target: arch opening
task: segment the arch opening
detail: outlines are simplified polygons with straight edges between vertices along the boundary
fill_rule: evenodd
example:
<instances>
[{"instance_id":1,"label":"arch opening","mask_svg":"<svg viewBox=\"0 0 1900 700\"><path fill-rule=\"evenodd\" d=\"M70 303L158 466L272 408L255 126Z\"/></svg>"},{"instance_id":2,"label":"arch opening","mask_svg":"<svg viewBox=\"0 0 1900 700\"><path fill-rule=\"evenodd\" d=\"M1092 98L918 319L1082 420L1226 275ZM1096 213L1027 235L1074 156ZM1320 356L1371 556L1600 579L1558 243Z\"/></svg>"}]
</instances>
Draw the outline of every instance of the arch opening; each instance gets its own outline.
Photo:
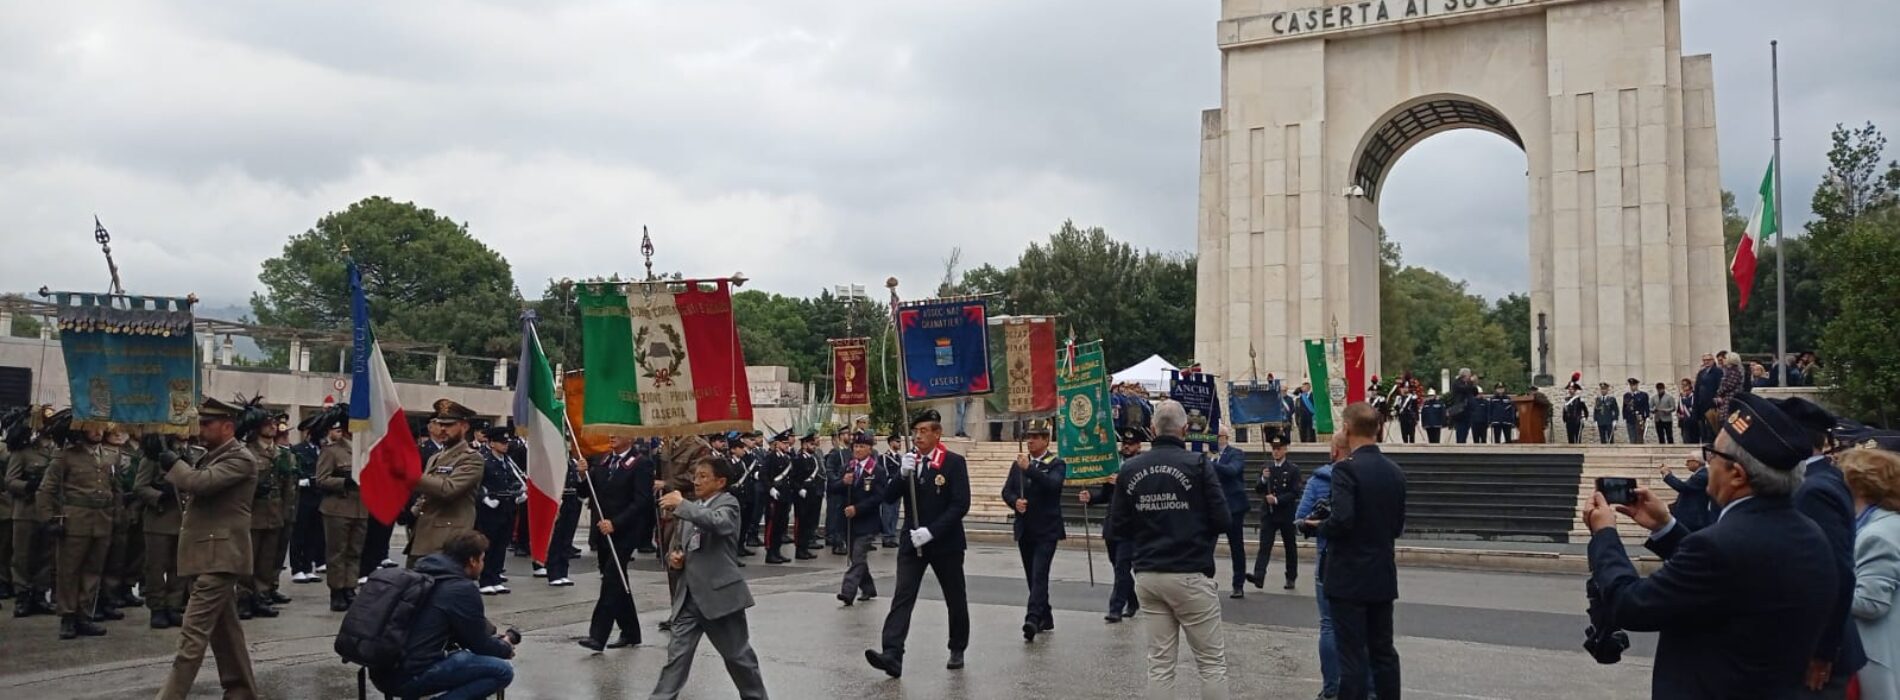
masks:
<instances>
[{"instance_id":1,"label":"arch opening","mask_svg":"<svg viewBox=\"0 0 1900 700\"><path fill-rule=\"evenodd\" d=\"M1410 148L1429 136L1440 132L1462 128L1476 128L1498 134L1522 149L1524 144L1515 127L1496 110L1472 100L1446 97L1427 99L1398 110L1384 121L1368 138L1355 165L1354 182L1369 200L1377 201L1381 184L1393 164Z\"/></svg>"}]
</instances>

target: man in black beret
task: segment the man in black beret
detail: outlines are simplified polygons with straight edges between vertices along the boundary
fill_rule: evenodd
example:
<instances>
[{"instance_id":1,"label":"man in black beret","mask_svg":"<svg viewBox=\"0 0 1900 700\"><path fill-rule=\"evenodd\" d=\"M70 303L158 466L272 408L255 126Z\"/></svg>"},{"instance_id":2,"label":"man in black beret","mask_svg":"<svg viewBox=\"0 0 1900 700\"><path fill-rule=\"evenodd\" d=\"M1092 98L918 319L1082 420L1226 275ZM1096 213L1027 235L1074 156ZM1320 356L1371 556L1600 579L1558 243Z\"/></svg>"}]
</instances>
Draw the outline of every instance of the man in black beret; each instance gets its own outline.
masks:
<instances>
[{"instance_id":1,"label":"man in black beret","mask_svg":"<svg viewBox=\"0 0 1900 700\"><path fill-rule=\"evenodd\" d=\"M1632 504L1612 507L1599 492L1584 509L1583 519L1593 534L1588 546L1592 579L1609 611L1609 623L1624 630L1661 632L1652 677L1652 696L1662 698L1794 697L1805 684L1814 650L1835 613L1837 566L1825 534L1793 506L1792 498L1812 450L1803 427L1768 401L1752 394L1737 394L1712 446L1705 447L1709 494L1719 512L1716 522L1694 533L1675 522L1662 502L1646 489L1638 488ZM1638 575L1615 528L1618 511L1652 532L1647 547L1664 559L1662 568L1647 578Z\"/></svg>"},{"instance_id":2,"label":"man in black beret","mask_svg":"<svg viewBox=\"0 0 1900 700\"><path fill-rule=\"evenodd\" d=\"M926 567L934 571L949 614L949 658L946 669L962 669L969 636L969 613L963 568L966 544L962 521L971 506L969 476L964 456L948 451L941 442L943 430L939 413L927 408L912 416L913 450L901 455L899 475L888 483L881 498L886 502L903 500L905 519L897 561L896 590L882 632L882 650L865 650L869 664L893 677L901 676L910 621Z\"/></svg>"},{"instance_id":3,"label":"man in black beret","mask_svg":"<svg viewBox=\"0 0 1900 700\"><path fill-rule=\"evenodd\" d=\"M1803 398L1796 397L1772 402L1805 429L1805 442L1813 453L1803 461L1804 475L1793 496L1794 508L1816 524L1828 539L1837 579L1832 593L1834 605L1810 660L1805 684L1808 698L1845 698L1848 683L1867 661L1856 625L1849 618L1855 587L1855 522L1858 511L1841 471L1827 454L1832 445L1831 432L1837 425L1835 417L1822 407Z\"/></svg>"}]
</instances>

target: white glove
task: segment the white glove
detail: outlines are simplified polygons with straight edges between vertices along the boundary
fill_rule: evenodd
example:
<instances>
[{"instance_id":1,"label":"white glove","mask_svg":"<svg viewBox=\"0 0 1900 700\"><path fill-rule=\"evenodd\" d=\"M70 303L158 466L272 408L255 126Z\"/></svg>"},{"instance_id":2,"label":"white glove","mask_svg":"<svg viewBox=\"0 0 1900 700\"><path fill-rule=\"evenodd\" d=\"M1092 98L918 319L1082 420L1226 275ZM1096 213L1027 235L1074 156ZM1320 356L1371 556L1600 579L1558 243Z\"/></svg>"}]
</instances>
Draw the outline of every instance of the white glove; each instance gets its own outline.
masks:
<instances>
[{"instance_id":1,"label":"white glove","mask_svg":"<svg viewBox=\"0 0 1900 700\"><path fill-rule=\"evenodd\" d=\"M780 500L780 493L775 487L769 490L770 499L775 500Z\"/></svg>"},{"instance_id":2,"label":"white glove","mask_svg":"<svg viewBox=\"0 0 1900 700\"><path fill-rule=\"evenodd\" d=\"M934 539L928 528L920 528L910 531L909 535L914 548L920 549Z\"/></svg>"},{"instance_id":3,"label":"white glove","mask_svg":"<svg viewBox=\"0 0 1900 700\"><path fill-rule=\"evenodd\" d=\"M902 457L901 474L904 478L909 479L913 477L918 468L917 456L913 453L905 453Z\"/></svg>"},{"instance_id":4,"label":"white glove","mask_svg":"<svg viewBox=\"0 0 1900 700\"><path fill-rule=\"evenodd\" d=\"M807 490L801 488L798 492L798 498L808 498Z\"/></svg>"},{"instance_id":5,"label":"white glove","mask_svg":"<svg viewBox=\"0 0 1900 700\"><path fill-rule=\"evenodd\" d=\"M514 502L517 504L522 504L526 502L527 498L525 492L515 496Z\"/></svg>"},{"instance_id":6,"label":"white glove","mask_svg":"<svg viewBox=\"0 0 1900 700\"><path fill-rule=\"evenodd\" d=\"M482 503L491 509L498 507L500 502L499 500L489 497L482 498Z\"/></svg>"},{"instance_id":7,"label":"white glove","mask_svg":"<svg viewBox=\"0 0 1900 700\"><path fill-rule=\"evenodd\" d=\"M300 479L298 482L299 487L309 487L311 484L311 480L306 478L304 479Z\"/></svg>"}]
</instances>

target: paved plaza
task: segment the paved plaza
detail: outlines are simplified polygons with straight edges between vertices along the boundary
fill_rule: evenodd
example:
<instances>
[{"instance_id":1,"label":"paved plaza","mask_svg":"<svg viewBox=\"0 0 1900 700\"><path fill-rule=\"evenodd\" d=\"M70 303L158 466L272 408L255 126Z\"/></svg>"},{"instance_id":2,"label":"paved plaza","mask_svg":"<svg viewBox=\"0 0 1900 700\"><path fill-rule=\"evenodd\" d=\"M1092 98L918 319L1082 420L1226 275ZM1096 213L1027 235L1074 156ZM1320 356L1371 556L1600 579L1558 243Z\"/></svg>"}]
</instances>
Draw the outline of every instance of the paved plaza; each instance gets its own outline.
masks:
<instances>
[{"instance_id":1,"label":"paved plaza","mask_svg":"<svg viewBox=\"0 0 1900 700\"><path fill-rule=\"evenodd\" d=\"M748 572L759 605L749 612L753 638L774 698L1111 698L1140 696L1145 676L1145 652L1138 624L1102 622L1110 570L1100 550L1095 551L1097 586L1088 584L1087 553L1078 547L1060 552L1051 579L1058 629L1025 645L1018 631L1026 592L1013 546L973 545L968 562L973 628L966 670L945 671L946 617L929 577L916 614L904 678L892 680L866 666L861 651L875 646L893 585L894 551L882 550L871 555L883 598L843 609L833 597L844 559L825 553L816 560L769 568L750 558ZM1414 568L1402 571L1397 626L1408 698L1646 698L1654 637L1639 634L1632 655L1611 668L1597 665L1578 647L1585 622L1581 577L1539 576ZM571 641L585 630L597 586L597 574L578 575L575 588L555 589L527 576L526 559L510 558L512 595L485 598L491 619L524 631L509 699L645 698L664 660L665 634L654 629L664 608L664 578L651 558L635 562L645 645L593 655ZM133 611L104 638L58 642L51 616L16 620L0 614L0 696L11 698L149 698L157 691L178 635L176 630L150 631L143 611ZM1312 698L1320 686L1311 580L1303 575L1295 592L1279 591L1277 560L1267 590L1252 590L1244 600L1224 600L1228 656L1235 698ZM328 612L321 584L289 586L282 618L245 622L263 697L289 700L354 697L355 674L329 648L341 615ZM734 691L710 645L703 644L686 697L730 698ZM193 697L217 697L216 674L208 659ZM1176 695L1193 698L1193 669L1183 664ZM592 569L591 554L575 568Z\"/></svg>"}]
</instances>

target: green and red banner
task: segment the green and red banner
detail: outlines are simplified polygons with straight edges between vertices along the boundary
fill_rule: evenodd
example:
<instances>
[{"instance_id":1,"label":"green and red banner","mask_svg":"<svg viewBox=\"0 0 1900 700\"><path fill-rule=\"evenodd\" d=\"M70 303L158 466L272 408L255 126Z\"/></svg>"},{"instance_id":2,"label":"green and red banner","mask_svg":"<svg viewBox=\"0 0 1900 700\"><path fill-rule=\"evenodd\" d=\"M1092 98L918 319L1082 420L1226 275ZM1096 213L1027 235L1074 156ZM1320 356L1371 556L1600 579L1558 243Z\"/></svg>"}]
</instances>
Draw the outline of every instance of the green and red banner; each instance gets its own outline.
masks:
<instances>
[{"instance_id":1,"label":"green and red banner","mask_svg":"<svg viewBox=\"0 0 1900 700\"><path fill-rule=\"evenodd\" d=\"M582 322L585 375L583 422L588 432L636 437L679 436L753 428L752 407L733 313L729 280L583 283L576 289Z\"/></svg>"},{"instance_id":2,"label":"green and red banner","mask_svg":"<svg viewBox=\"0 0 1900 700\"><path fill-rule=\"evenodd\" d=\"M1001 331L990 333L993 392L985 398L992 412L1024 415L1054 412L1057 405L1056 359L1057 351L1054 319L1049 316L995 318L991 324Z\"/></svg>"},{"instance_id":3,"label":"green and red banner","mask_svg":"<svg viewBox=\"0 0 1900 700\"><path fill-rule=\"evenodd\" d=\"M1316 432L1322 434L1331 434L1334 430L1330 389L1330 375L1326 359L1326 340L1309 339L1304 341L1305 352L1308 364L1308 373L1314 390L1308 395L1312 403L1314 428Z\"/></svg>"},{"instance_id":4,"label":"green and red banner","mask_svg":"<svg viewBox=\"0 0 1900 700\"><path fill-rule=\"evenodd\" d=\"M849 338L845 339L831 339L832 371L834 385L833 404L835 409L844 410L868 411L871 404L868 355L869 338Z\"/></svg>"},{"instance_id":5,"label":"green and red banner","mask_svg":"<svg viewBox=\"0 0 1900 700\"><path fill-rule=\"evenodd\" d=\"M1344 375L1347 405L1367 401L1367 375L1365 355L1366 345L1364 336L1351 336L1340 339L1344 361Z\"/></svg>"}]
</instances>

